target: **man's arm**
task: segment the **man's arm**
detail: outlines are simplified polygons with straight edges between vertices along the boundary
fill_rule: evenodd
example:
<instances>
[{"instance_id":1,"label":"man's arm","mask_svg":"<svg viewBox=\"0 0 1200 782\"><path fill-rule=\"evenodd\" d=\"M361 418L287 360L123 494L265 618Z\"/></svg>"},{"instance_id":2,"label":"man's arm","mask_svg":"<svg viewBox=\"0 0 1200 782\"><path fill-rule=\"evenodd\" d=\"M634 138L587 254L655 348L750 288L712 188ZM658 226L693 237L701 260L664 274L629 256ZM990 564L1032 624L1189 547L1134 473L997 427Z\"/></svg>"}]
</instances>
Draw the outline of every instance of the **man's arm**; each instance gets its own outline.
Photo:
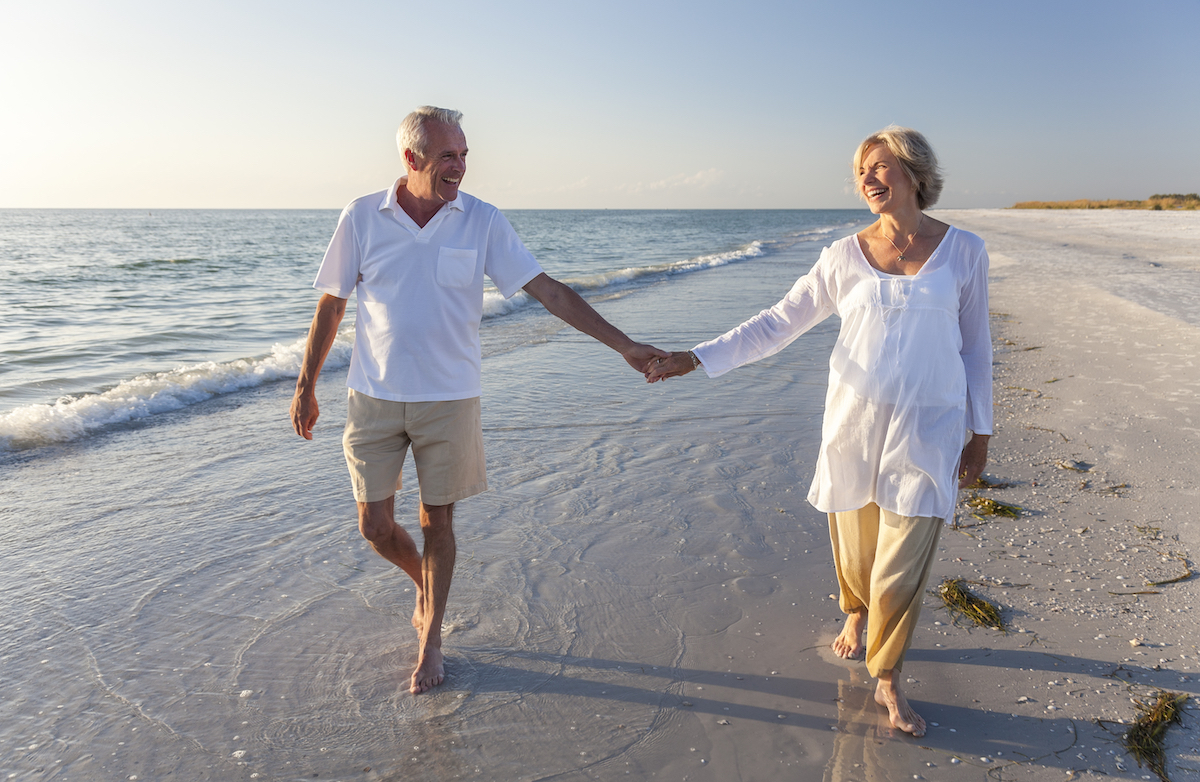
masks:
<instances>
[{"instance_id":1,"label":"man's arm","mask_svg":"<svg viewBox=\"0 0 1200 782\"><path fill-rule=\"evenodd\" d=\"M669 357L669 353L645 344L635 342L601 316L573 289L542 273L525 285L524 290L543 305L548 311L570 325L622 354L629 365L647 376L656 359Z\"/></svg>"},{"instance_id":2,"label":"man's arm","mask_svg":"<svg viewBox=\"0 0 1200 782\"><path fill-rule=\"evenodd\" d=\"M317 305L316 311L308 336L302 365L290 411L293 427L297 434L308 440L312 440L312 429L319 415L319 409L315 393L315 386L323 364L336 337L338 328L345 314L348 299L338 298L328 294L323 294Z\"/></svg>"}]
</instances>

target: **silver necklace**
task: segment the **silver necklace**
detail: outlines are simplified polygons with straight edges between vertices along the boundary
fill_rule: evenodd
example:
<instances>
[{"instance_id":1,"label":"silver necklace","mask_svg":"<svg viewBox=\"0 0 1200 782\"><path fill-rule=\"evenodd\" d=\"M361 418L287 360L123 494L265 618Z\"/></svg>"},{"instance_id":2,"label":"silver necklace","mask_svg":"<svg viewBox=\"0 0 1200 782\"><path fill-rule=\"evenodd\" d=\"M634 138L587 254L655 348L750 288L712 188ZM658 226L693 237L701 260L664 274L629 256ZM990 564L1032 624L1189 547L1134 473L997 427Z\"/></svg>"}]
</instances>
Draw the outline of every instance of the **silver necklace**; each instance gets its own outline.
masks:
<instances>
[{"instance_id":1,"label":"silver necklace","mask_svg":"<svg viewBox=\"0 0 1200 782\"><path fill-rule=\"evenodd\" d=\"M908 243L903 251L884 233L881 226L881 233L892 245L898 253L898 260L902 262L907 260L905 254L910 248L923 223L924 215L922 214L921 220L919 221L917 230L911 235Z\"/></svg>"}]
</instances>

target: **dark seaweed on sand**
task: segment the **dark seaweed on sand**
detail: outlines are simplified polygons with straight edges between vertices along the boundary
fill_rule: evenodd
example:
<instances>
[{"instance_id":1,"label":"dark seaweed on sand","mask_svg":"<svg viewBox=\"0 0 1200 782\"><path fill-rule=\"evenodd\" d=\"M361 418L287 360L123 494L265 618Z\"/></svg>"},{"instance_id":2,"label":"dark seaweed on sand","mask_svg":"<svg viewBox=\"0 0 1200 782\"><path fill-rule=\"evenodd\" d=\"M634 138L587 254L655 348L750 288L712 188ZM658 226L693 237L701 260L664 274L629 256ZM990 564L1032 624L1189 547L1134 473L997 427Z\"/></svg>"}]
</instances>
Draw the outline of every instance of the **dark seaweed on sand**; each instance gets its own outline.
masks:
<instances>
[{"instance_id":1,"label":"dark seaweed on sand","mask_svg":"<svg viewBox=\"0 0 1200 782\"><path fill-rule=\"evenodd\" d=\"M1140 715L1124 736L1124 747L1137 761L1140 768L1144 763L1164 782L1169 782L1165 766L1166 759L1163 747L1163 741L1168 727L1173 723L1180 721L1180 712L1188 697L1187 693L1176 693L1160 690L1152 703L1138 703L1137 708Z\"/></svg>"},{"instance_id":2,"label":"dark seaweed on sand","mask_svg":"<svg viewBox=\"0 0 1200 782\"><path fill-rule=\"evenodd\" d=\"M1019 506L980 496L976 494L966 500L966 505L977 512L972 515L991 515L1012 518L1016 518L1020 516L1023 509Z\"/></svg>"},{"instance_id":3,"label":"dark seaweed on sand","mask_svg":"<svg viewBox=\"0 0 1200 782\"><path fill-rule=\"evenodd\" d=\"M945 579L936 591L947 608L952 614L966 616L978 626L1001 630L1008 630L998 607L973 593L965 587L962 579Z\"/></svg>"}]
</instances>

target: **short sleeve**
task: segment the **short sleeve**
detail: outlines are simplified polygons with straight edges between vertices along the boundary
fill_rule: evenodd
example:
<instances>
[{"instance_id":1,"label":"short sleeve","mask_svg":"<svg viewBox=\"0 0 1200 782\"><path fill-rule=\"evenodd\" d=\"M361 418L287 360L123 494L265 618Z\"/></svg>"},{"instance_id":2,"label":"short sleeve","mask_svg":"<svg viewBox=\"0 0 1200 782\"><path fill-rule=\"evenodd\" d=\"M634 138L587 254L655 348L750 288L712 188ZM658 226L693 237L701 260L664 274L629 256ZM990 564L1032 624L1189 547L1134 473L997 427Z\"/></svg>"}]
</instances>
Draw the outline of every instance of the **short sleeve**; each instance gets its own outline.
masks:
<instances>
[{"instance_id":1,"label":"short sleeve","mask_svg":"<svg viewBox=\"0 0 1200 782\"><path fill-rule=\"evenodd\" d=\"M510 298L543 271L536 260L524 245L504 215L497 210L494 215L489 227L484 271L505 298Z\"/></svg>"},{"instance_id":2,"label":"short sleeve","mask_svg":"<svg viewBox=\"0 0 1200 782\"><path fill-rule=\"evenodd\" d=\"M355 289L360 272L361 256L354 230L351 210L348 206L340 215L337 227L324 256L313 285L315 289L339 298L347 299Z\"/></svg>"}]
</instances>

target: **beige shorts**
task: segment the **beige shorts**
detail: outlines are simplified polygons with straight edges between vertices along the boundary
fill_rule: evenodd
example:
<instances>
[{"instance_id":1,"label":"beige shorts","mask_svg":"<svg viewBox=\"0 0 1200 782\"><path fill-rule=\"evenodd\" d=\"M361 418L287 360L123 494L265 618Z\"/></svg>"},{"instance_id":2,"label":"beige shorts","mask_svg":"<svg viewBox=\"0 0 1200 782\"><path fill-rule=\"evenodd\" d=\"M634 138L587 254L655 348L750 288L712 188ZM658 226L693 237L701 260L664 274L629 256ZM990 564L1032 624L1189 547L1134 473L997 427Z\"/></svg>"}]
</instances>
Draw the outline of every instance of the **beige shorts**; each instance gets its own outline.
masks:
<instances>
[{"instance_id":1,"label":"beige shorts","mask_svg":"<svg viewBox=\"0 0 1200 782\"><path fill-rule=\"evenodd\" d=\"M447 505L487 490L485 461L482 436L480 398L426 402L399 402L377 399L350 389L348 400L348 417L343 439L344 453L351 477L355 499L361 503L386 499L401 489L402 468L410 443L413 451L421 502L430 505Z\"/></svg>"}]
</instances>

